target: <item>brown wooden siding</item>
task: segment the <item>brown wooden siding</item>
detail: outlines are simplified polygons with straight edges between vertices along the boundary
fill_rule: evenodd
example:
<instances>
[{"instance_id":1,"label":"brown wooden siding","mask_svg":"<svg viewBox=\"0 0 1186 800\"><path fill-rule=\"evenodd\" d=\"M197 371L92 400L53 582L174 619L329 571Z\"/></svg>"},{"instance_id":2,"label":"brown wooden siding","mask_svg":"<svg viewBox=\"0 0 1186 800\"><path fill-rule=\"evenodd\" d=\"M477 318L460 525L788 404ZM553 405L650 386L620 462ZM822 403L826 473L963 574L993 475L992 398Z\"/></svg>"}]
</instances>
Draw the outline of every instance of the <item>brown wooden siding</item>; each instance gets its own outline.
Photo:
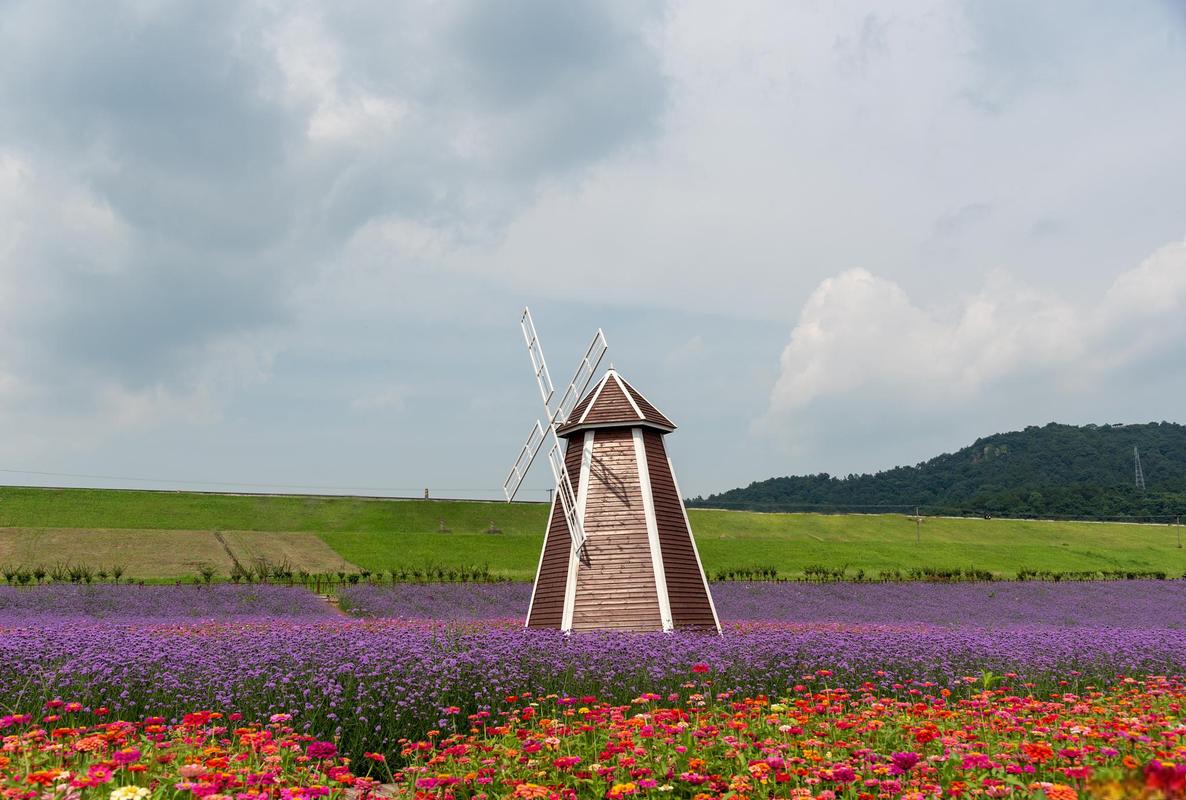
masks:
<instances>
[{"instance_id":1,"label":"brown wooden siding","mask_svg":"<svg viewBox=\"0 0 1186 800\"><path fill-rule=\"evenodd\" d=\"M643 436L670 605L674 627L715 628L716 624L704 582L701 565L698 560L684 516L681 499L677 492L661 434L653 430L643 429Z\"/></svg>"},{"instance_id":2,"label":"brown wooden siding","mask_svg":"<svg viewBox=\"0 0 1186 800\"><path fill-rule=\"evenodd\" d=\"M654 406L650 403L629 384L623 380L628 392L648 421L654 422L674 429L676 426L663 414Z\"/></svg>"},{"instance_id":3,"label":"brown wooden siding","mask_svg":"<svg viewBox=\"0 0 1186 800\"><path fill-rule=\"evenodd\" d=\"M573 630L602 629L658 630L662 628L637 463L631 429L595 430L584 519L587 538L585 557L579 565L573 623ZM612 386L621 395L612 379L606 390Z\"/></svg>"},{"instance_id":4,"label":"brown wooden siding","mask_svg":"<svg viewBox=\"0 0 1186 800\"><path fill-rule=\"evenodd\" d=\"M617 381L611 378L607 382L590 409L582 424L594 424L620 422L627 423L640 420Z\"/></svg>"},{"instance_id":5,"label":"brown wooden siding","mask_svg":"<svg viewBox=\"0 0 1186 800\"><path fill-rule=\"evenodd\" d=\"M557 501L553 507L534 593L534 598L528 622L528 627L561 628L571 540L561 504ZM579 479L583 436L577 436L568 443L565 454L566 468L575 489Z\"/></svg>"}]
</instances>

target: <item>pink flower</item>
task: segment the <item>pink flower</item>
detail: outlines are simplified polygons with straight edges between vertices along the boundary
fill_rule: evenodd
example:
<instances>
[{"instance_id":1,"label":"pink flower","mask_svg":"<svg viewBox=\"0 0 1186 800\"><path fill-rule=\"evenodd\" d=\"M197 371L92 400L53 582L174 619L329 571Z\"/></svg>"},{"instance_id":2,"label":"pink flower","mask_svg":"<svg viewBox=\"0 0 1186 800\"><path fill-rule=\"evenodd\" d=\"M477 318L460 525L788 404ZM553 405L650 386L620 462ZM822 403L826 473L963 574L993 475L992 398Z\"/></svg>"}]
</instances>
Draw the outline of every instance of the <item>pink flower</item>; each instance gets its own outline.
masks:
<instances>
[{"instance_id":1,"label":"pink flower","mask_svg":"<svg viewBox=\"0 0 1186 800\"><path fill-rule=\"evenodd\" d=\"M124 765L132 764L138 761L141 757L141 753L138 749L132 748L128 748L117 751L112 754L112 760L119 764Z\"/></svg>"},{"instance_id":2,"label":"pink flower","mask_svg":"<svg viewBox=\"0 0 1186 800\"><path fill-rule=\"evenodd\" d=\"M313 758L329 759L334 757L337 753L337 747L331 742L316 741L309 744L307 748L307 755Z\"/></svg>"}]
</instances>

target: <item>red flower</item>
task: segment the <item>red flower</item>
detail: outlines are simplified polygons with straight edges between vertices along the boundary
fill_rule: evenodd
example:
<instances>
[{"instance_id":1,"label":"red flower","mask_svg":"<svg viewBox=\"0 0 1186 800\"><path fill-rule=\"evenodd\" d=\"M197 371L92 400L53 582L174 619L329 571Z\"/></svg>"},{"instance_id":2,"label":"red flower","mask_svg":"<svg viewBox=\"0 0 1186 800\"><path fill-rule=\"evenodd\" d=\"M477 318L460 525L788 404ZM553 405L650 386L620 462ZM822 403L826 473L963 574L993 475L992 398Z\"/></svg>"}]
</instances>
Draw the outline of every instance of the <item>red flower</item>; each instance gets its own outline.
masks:
<instances>
[{"instance_id":1,"label":"red flower","mask_svg":"<svg viewBox=\"0 0 1186 800\"><path fill-rule=\"evenodd\" d=\"M1148 787L1160 790L1168 794L1181 792L1186 790L1186 764L1175 764L1171 762L1163 762L1156 760L1149 762L1145 769L1146 782Z\"/></svg>"},{"instance_id":2,"label":"red flower","mask_svg":"<svg viewBox=\"0 0 1186 800\"><path fill-rule=\"evenodd\" d=\"M709 665L702 663L697 663L691 666L691 671L694 673L701 674L709 672L711 669Z\"/></svg>"}]
</instances>

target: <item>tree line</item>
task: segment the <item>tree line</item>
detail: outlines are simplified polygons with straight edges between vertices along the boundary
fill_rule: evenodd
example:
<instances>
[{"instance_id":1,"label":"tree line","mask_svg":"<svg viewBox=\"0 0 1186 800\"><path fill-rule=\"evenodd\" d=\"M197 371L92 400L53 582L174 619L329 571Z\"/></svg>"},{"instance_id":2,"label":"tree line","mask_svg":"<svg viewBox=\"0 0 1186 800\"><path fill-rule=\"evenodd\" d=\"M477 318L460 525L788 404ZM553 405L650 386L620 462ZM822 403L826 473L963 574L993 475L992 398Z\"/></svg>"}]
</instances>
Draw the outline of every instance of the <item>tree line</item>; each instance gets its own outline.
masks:
<instances>
[{"instance_id":1,"label":"tree line","mask_svg":"<svg viewBox=\"0 0 1186 800\"><path fill-rule=\"evenodd\" d=\"M873 473L834 476L826 473L771 478L725 492L688 500L688 506L766 511L874 512L911 512L916 508L927 514L1094 519L1145 519L1167 521L1186 513L1186 426L1162 421L1148 424L1075 426L1053 423L985 437L962 449L916 464ZM1144 490L1135 483L1134 445L1139 450L1145 481Z\"/></svg>"}]
</instances>

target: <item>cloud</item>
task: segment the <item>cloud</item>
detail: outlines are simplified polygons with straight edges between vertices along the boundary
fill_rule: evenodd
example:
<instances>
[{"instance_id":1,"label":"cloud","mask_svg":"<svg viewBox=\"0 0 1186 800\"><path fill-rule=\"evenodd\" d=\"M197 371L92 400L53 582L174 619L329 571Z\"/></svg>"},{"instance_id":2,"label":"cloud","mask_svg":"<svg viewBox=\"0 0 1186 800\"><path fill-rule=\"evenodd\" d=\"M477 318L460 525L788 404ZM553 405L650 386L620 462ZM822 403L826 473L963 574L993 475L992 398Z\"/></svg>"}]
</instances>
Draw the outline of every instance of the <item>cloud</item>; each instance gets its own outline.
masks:
<instances>
[{"instance_id":1,"label":"cloud","mask_svg":"<svg viewBox=\"0 0 1186 800\"><path fill-rule=\"evenodd\" d=\"M995 274L979 292L950 307L928 308L914 301L898 283L863 270L851 270L823 281L807 300L780 359L780 372L760 429L776 429L794 438L826 418L828 424L846 424L829 416L836 407L848 409L850 427L872 419L881 424L955 414L965 419L977 409L1013 405L1015 412L1044 413L1046 409L1026 409L1022 397L1038 393L1068 414L1077 404L1076 397L1114 385L1132 372L1159 368L1169 354L1180 354L1186 342L1186 242L1174 242L1159 249L1137 267L1119 275L1100 298L1078 304L1034 289L1002 273Z\"/></svg>"},{"instance_id":2,"label":"cloud","mask_svg":"<svg viewBox=\"0 0 1186 800\"><path fill-rule=\"evenodd\" d=\"M867 339L913 331L905 367L953 402L921 403L913 435L959 413L976 432L1006 415L1146 413L1186 356L1164 336L1166 295L1122 285L1103 303L1116 269L1182 232L1186 195L1183 17L1161 0L1125 4L957 4L920 0L892 5L682 2L413 0L403 3L232 2L10 0L0 4L0 417L0 457L29 464L87 451L92 467L63 463L61 471L106 473L119 461L170 474L178 451L216 471L233 462L259 479L335 483L339 472L389 471L391 451L426 453L415 468L480 477L504 468L448 458L474 429L518 440L522 403L534 404L512 318L528 302L546 319L550 352L580 351L592 326L605 324L620 365L652 364L635 377L657 395L700 397L698 380L727 362L735 376L699 417L684 410L691 492L755 471L818 468L813 453L796 462L743 436L766 402L790 316L831 275L833 298L819 309L822 325L847 295L868 297ZM875 464L866 437L844 433L884 413L898 431L909 404L869 406L868 386L903 393L881 362L904 359L884 349L856 375L830 374L827 362L793 385L816 399L778 414L836 436L829 452L848 467ZM414 390L377 440L372 417L349 406L393 377ZM1115 317L1103 335L1065 318L1105 312ZM1125 392L1074 392L1107 380L1124 381Z\"/></svg>"},{"instance_id":3,"label":"cloud","mask_svg":"<svg viewBox=\"0 0 1186 800\"><path fill-rule=\"evenodd\" d=\"M662 22L658 7L524 0L496 7L470 2L328 5L316 3L248 4L217 0L201 4L120 2L84 7L65 2L6 3L0 28L0 262L0 368L13 379L108 414L103 397L115 397L131 409L175 405L182 420L255 378L299 324L299 295L342 259L361 231L414 230L444 246L496 236L544 181L555 186L622 148L657 134L668 83L648 30ZM388 251L380 269L396 276L414 266ZM247 349L257 352L241 381L237 375Z\"/></svg>"}]
</instances>

